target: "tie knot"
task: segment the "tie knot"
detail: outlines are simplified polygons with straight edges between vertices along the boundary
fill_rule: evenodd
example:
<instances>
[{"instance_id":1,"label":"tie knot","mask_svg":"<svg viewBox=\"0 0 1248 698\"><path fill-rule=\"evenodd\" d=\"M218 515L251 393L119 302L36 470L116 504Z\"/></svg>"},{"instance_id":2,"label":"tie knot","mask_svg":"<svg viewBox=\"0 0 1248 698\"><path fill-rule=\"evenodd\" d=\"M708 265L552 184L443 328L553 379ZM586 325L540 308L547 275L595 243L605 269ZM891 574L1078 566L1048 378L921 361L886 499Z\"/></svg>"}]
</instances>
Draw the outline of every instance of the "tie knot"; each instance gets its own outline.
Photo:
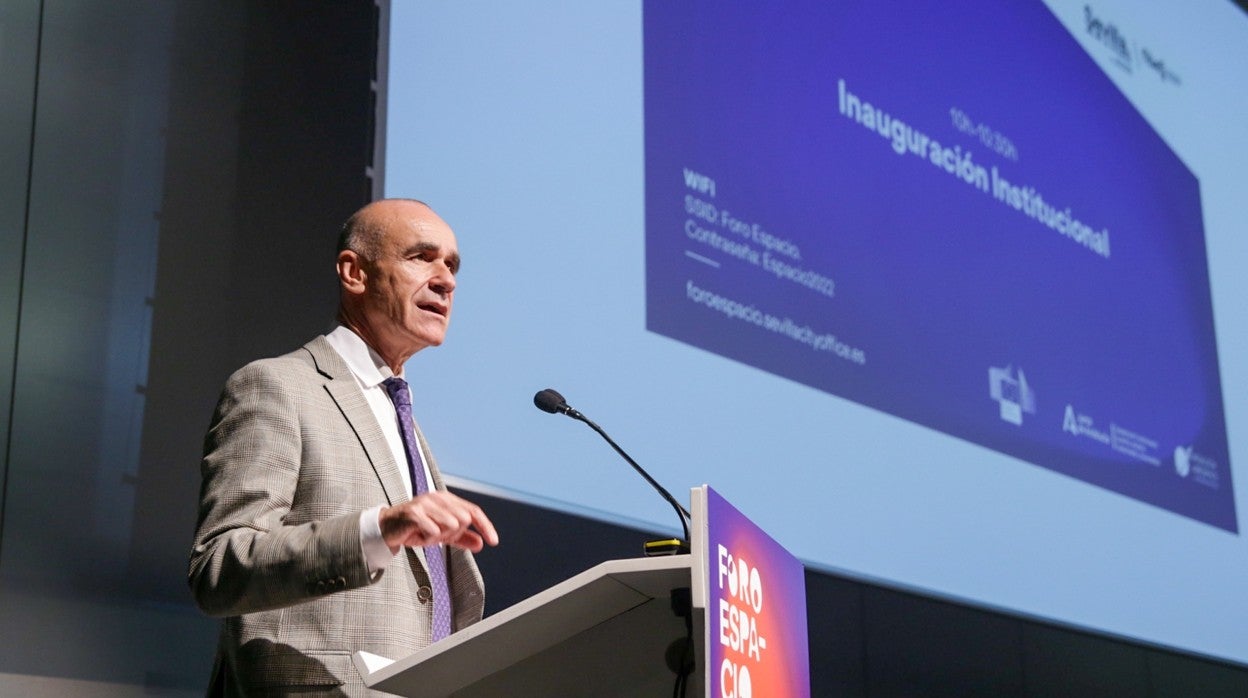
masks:
<instances>
[{"instance_id":1,"label":"tie knot","mask_svg":"<svg viewBox=\"0 0 1248 698\"><path fill-rule=\"evenodd\" d=\"M396 377L391 377L384 380L382 384L385 388L390 398L396 407L403 406L410 406L410 396L407 388L407 384L402 378Z\"/></svg>"}]
</instances>

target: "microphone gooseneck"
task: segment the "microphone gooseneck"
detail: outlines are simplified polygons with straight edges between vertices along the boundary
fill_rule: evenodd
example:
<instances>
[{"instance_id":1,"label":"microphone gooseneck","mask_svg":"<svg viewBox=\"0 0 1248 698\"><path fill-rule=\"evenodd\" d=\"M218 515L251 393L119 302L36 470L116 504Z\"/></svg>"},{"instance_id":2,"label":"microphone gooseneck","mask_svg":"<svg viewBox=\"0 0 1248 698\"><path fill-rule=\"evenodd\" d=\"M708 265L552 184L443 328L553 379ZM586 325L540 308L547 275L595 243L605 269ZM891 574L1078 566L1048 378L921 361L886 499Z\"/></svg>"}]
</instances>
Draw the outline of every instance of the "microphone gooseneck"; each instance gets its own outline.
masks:
<instances>
[{"instance_id":1,"label":"microphone gooseneck","mask_svg":"<svg viewBox=\"0 0 1248 698\"><path fill-rule=\"evenodd\" d=\"M650 484L675 510L680 520L685 540L689 539L688 521L691 517L690 513L664 488L638 464L599 426L569 405L560 393L552 389L548 388L535 393L534 402L539 409L552 414L562 414L586 424L594 430Z\"/></svg>"}]
</instances>

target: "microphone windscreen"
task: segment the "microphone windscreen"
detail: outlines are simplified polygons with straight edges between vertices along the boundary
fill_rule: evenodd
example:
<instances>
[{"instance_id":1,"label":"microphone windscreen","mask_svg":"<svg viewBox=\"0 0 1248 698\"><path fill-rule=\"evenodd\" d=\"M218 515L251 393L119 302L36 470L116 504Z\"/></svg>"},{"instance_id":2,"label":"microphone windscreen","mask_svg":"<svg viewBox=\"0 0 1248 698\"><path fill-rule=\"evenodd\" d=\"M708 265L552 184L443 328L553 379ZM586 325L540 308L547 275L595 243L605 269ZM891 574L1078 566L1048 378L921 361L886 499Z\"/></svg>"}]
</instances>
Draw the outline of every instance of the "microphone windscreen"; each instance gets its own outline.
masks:
<instances>
[{"instance_id":1,"label":"microphone windscreen","mask_svg":"<svg viewBox=\"0 0 1248 698\"><path fill-rule=\"evenodd\" d=\"M556 391L552 389L545 389L536 393L534 397L534 403L539 409L552 414L560 411L560 409L566 406L566 400Z\"/></svg>"}]
</instances>

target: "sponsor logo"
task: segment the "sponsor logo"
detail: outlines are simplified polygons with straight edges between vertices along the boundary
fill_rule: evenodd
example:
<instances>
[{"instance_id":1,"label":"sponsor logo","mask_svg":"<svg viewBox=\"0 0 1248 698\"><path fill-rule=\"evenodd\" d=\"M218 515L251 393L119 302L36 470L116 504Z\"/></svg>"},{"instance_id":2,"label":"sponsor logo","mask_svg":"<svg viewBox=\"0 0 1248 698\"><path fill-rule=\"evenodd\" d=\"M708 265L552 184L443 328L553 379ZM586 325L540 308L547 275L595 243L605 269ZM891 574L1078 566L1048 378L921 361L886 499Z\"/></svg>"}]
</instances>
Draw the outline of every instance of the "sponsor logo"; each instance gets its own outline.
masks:
<instances>
[{"instance_id":1,"label":"sponsor logo","mask_svg":"<svg viewBox=\"0 0 1248 698\"><path fill-rule=\"evenodd\" d=\"M1220 476L1218 464L1215 460L1196 451L1193 446L1180 445L1175 447L1173 455L1173 461L1176 474L1180 477L1215 490L1220 488Z\"/></svg>"},{"instance_id":2,"label":"sponsor logo","mask_svg":"<svg viewBox=\"0 0 1248 698\"><path fill-rule=\"evenodd\" d=\"M1192 451L1192 447L1177 446L1174 451L1174 461L1176 473L1181 477L1185 478L1190 474L1191 468L1191 464L1190 459Z\"/></svg>"},{"instance_id":3,"label":"sponsor logo","mask_svg":"<svg viewBox=\"0 0 1248 698\"><path fill-rule=\"evenodd\" d=\"M990 397L999 403L1000 419L1021 427L1024 413L1036 414L1036 395L1027 382L1022 368L1015 370L1011 365L1003 368L992 367L988 369L990 388Z\"/></svg>"},{"instance_id":4,"label":"sponsor logo","mask_svg":"<svg viewBox=\"0 0 1248 698\"><path fill-rule=\"evenodd\" d=\"M1140 66L1155 73L1162 82L1181 86L1182 80L1166 63L1164 59L1146 47L1137 48L1134 42L1130 41L1117 24L1094 11L1091 5L1084 4L1084 32L1109 52L1112 61L1128 73L1134 73L1136 67Z\"/></svg>"},{"instance_id":5,"label":"sponsor logo","mask_svg":"<svg viewBox=\"0 0 1248 698\"><path fill-rule=\"evenodd\" d=\"M1077 412L1071 404L1067 404L1064 412L1062 430L1076 437L1086 437L1105 444L1110 444L1110 434L1105 430L1098 428L1093 418L1089 415Z\"/></svg>"},{"instance_id":6,"label":"sponsor logo","mask_svg":"<svg viewBox=\"0 0 1248 698\"><path fill-rule=\"evenodd\" d=\"M1123 34L1115 23L1106 20L1096 14L1090 5L1084 5L1084 16L1085 30L1088 35L1108 49L1113 55L1116 62L1129 72L1132 68L1132 57L1127 38Z\"/></svg>"},{"instance_id":7,"label":"sponsor logo","mask_svg":"<svg viewBox=\"0 0 1248 698\"><path fill-rule=\"evenodd\" d=\"M1146 435L1120 425L1111 421L1107 428L1100 426L1090 415L1077 411L1072 404L1067 404L1063 414L1062 431L1079 438L1088 438L1100 443L1121 454L1153 466L1159 466L1162 461L1157 441Z\"/></svg>"}]
</instances>

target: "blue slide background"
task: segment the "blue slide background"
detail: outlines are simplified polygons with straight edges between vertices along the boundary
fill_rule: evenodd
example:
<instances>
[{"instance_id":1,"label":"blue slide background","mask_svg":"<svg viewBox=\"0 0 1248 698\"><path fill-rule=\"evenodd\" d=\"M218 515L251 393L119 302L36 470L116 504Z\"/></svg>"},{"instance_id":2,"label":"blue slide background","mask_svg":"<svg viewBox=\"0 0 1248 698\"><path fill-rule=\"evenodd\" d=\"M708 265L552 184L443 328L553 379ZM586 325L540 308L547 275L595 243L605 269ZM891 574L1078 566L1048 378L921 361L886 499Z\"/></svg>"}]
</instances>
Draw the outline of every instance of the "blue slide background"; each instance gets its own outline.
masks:
<instances>
[{"instance_id":1,"label":"blue slide background","mask_svg":"<svg viewBox=\"0 0 1248 698\"><path fill-rule=\"evenodd\" d=\"M1216 459L1222 489L1204 493L1238 515L1248 506L1247 478L1230 479L1230 468L1248 460L1248 240L1243 203L1248 146L1248 16L1227 1L1158 0L1145 12L1129 0L1001 2L1002 24L970 32L946 16L962 5L934 3L921 23L893 13L876 27L837 37L844 45L868 47L823 71L794 59L778 85L733 85L807 105L771 120L769 104L732 103L737 122L772 129L713 155L756 154L744 174L709 161L676 162L660 209L649 205L648 122L646 13L641 2L484 4L392 3L386 90L385 192L428 200L456 228L464 261L446 346L416 354L407 369L422 380L415 410L443 468L465 485L608 519L677 533L673 512L585 426L534 409L533 392L552 386L598 423L675 494L707 482L810 566L1248 663L1248 544L1234 523L1171 511L1173 491L1155 503L1092 480L1086 469L1062 474L1041 454L1009 455L1054 440L1063 453L1083 447L1109 470L1175 475L1170 444L1195 423L1189 480ZM865 352L870 370L890 359L941 385L903 385L892 399L843 359L814 361L815 351L785 338L794 361L865 379L830 391L732 357L648 329L648 214L659 211L683 221L684 166L717 179L716 203L782 238L819 237L818 219L828 239L866 242L807 263L837 283L829 303L808 292L799 318ZM1111 234L1111 258L1104 259L918 157L895 155L888 141L838 113L836 81L944 144L975 148L972 158ZM1157 441L1159 466L1113 456L1091 439L1060 431L1067 403L1099 430L1114 423ZM741 179L792 153L799 136L807 139L803 168L837 178L844 190L819 181L746 187ZM989 368L1023 369L1036 412L1019 410L1022 425L1006 422L990 393ZM952 129L951 106L1013 141L1017 162ZM984 287L1019 296L1040 318L990 315ZM932 214L918 223L941 234L930 241L883 230L914 217L910 199L922 200ZM1103 339L1118 326L1130 337L1106 355L1087 350L1060 357L1054 347ZM1102 274L1137 284L1143 269L1162 270L1142 296L1096 277ZM1220 393L1228 455L1218 459L1216 406L1189 402ZM891 255L940 280L878 283L871 274L907 279ZM975 278L939 271L939 258L996 270ZM1146 156L1163 189L1140 193L1146 173L1120 169ZM967 54L976 66L961 82L937 72ZM706 312L697 321L740 336L747 327ZM1121 132L1074 120L1101 112L1123 120ZM770 35L760 33L736 47L782 54ZM910 41L947 46L950 55L912 55ZM959 339L952 326L1010 329ZM691 78L669 86L674 104L698 84ZM670 70L688 76L723 49ZM932 346L972 346L974 357L941 353ZM1000 100L981 92L984 83L1014 88ZM1172 210L1179 227L1138 216ZM836 47L798 45L796 56L817 56ZM797 290L756 273L767 292ZM1008 39L1042 49L1038 57L1022 56ZM888 323L871 314L877 307L901 308ZM949 312L948 298L971 299L966 312ZM843 167L817 162L815 155L834 151ZM901 407L863 406L865 394ZM1209 305L1218 361L1210 360ZM685 265L689 258L661 254L663 264ZM1048 282L1051 301L1029 286ZM711 248L677 239L705 257ZM1154 427L1154 410L1175 422ZM1117 140L1087 145L1094 133ZM726 118L707 111L698 124Z\"/></svg>"},{"instance_id":2,"label":"blue slide background","mask_svg":"<svg viewBox=\"0 0 1248 698\"><path fill-rule=\"evenodd\" d=\"M651 330L1231 531L1237 531L1208 279L1199 188L1196 178L1049 11L1042 4L983 1L945 3L939 13L924 12L927 2L787 3L782 8L683 2L648 4L645 12L647 323ZM1110 247L1083 245L1001 201L997 174L1109 235ZM865 362L804 344L706 303L690 285L849 343ZM770 255L835 281L834 295L777 277L760 262L768 241L733 232L739 218L794 243L801 256ZM989 390L992 367L1016 380L1021 371L1030 408L1004 420ZM955 109L989 123L1013 145L998 152L956 127ZM747 262L707 243L707 229L758 253ZM929 138L893 141L872 127L900 120ZM686 171L713 178L714 193L696 177L686 181Z\"/></svg>"}]
</instances>

